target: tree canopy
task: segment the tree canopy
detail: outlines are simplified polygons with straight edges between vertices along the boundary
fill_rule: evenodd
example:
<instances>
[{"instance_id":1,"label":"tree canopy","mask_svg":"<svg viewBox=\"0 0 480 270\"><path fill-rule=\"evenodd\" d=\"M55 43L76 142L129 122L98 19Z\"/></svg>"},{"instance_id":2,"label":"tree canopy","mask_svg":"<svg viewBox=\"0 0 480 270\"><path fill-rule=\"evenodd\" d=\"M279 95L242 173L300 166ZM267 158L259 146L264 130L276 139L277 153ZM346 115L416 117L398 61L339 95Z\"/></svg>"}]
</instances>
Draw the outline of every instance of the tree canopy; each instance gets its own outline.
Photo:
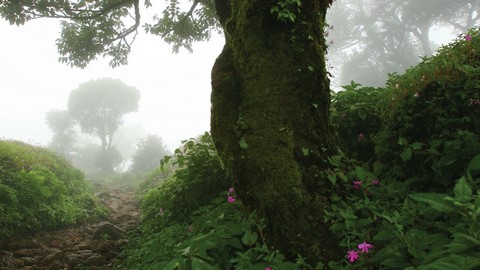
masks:
<instances>
[{"instance_id":1,"label":"tree canopy","mask_svg":"<svg viewBox=\"0 0 480 270\"><path fill-rule=\"evenodd\" d=\"M82 84L76 89L71 91L68 102L68 111L72 117L79 123L82 131L97 136L101 139L103 148L112 146L113 135L117 130L119 126L123 123L122 116L128 113L137 111L140 98L140 93L138 89L127 85L120 81L108 78L93 80Z\"/></svg>"},{"instance_id":2,"label":"tree canopy","mask_svg":"<svg viewBox=\"0 0 480 270\"><path fill-rule=\"evenodd\" d=\"M113 67L128 64L127 57L131 50L131 46L141 25L141 8L152 8L153 6L150 0L144 0L142 6L139 0L80 0L76 1L66 0L59 1L41 0L28 0L18 1L6 0L0 2L0 15L12 24L21 25L30 20L38 18L53 18L62 19L61 24L62 28L61 35L57 42L57 46L60 56L59 61L69 65L84 68L99 55L112 59L109 64ZM215 13L215 0L196 0L192 2L190 7L186 9L178 0L168 0L161 14L154 15L152 19L142 25L145 31L152 34L159 35L168 43L173 45L173 50L177 52L182 47L192 51L192 42L210 39L212 31L219 31L220 26Z\"/></svg>"}]
</instances>

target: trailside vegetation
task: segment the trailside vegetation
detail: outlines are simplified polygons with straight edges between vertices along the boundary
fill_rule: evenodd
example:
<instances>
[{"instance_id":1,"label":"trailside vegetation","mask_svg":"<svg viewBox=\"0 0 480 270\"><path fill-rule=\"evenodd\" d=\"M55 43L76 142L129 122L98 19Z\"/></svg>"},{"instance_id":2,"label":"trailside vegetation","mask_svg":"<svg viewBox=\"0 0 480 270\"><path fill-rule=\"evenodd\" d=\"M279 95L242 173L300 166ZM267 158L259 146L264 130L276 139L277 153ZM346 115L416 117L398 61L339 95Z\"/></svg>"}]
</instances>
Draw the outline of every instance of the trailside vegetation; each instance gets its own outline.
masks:
<instances>
[{"instance_id":1,"label":"trailside vegetation","mask_svg":"<svg viewBox=\"0 0 480 270\"><path fill-rule=\"evenodd\" d=\"M107 211L99 205L90 186L80 171L74 168L62 157L46 149L15 141L0 141L0 239L7 238L17 233L34 232L73 224L84 221L88 221L104 215Z\"/></svg>"}]
</instances>

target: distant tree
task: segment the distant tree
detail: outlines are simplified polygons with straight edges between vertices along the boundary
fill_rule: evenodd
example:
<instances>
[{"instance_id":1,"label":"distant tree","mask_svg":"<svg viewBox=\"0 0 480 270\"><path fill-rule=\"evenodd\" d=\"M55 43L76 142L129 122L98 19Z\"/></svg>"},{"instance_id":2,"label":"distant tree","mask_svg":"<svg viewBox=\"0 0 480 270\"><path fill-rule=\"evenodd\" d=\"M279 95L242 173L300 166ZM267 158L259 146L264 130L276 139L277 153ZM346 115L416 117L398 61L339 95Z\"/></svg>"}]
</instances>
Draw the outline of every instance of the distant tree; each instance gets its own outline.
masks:
<instances>
[{"instance_id":1,"label":"distant tree","mask_svg":"<svg viewBox=\"0 0 480 270\"><path fill-rule=\"evenodd\" d=\"M68 104L68 110L73 119L77 121L82 131L91 135L98 136L101 141L101 152L98 158L97 163L106 170L113 170L113 160L102 160L117 157L118 151L112 148L112 143L114 134L123 122L122 116L128 113L137 111L140 94L139 90L125 84L119 80L104 78L105 79L94 80L84 83L70 93Z\"/></svg>"},{"instance_id":2,"label":"distant tree","mask_svg":"<svg viewBox=\"0 0 480 270\"><path fill-rule=\"evenodd\" d=\"M160 165L160 160L166 155L170 154L163 142L162 138L156 135L148 135L147 137L140 140L137 145L137 150L133 157L131 166L130 170L133 172L148 172L154 169Z\"/></svg>"},{"instance_id":3,"label":"distant tree","mask_svg":"<svg viewBox=\"0 0 480 270\"><path fill-rule=\"evenodd\" d=\"M68 111L62 110L52 110L46 113L46 123L53 133L53 138L49 144L49 148L62 155L65 157L70 158L71 154L75 149L76 133L74 129L75 122L69 115Z\"/></svg>"},{"instance_id":4,"label":"distant tree","mask_svg":"<svg viewBox=\"0 0 480 270\"><path fill-rule=\"evenodd\" d=\"M430 38L430 32L434 27L445 26L454 26L455 33L464 32L480 21L480 1L436 0L432 1L416 0L367 0L363 1L337 0L333 5L327 19L333 29L330 33L329 39L333 42L329 49L329 58L334 67L341 69L338 81L342 85L348 84L353 80L365 85L378 86L384 85L388 73L401 72L419 62L421 56L432 55L435 49Z\"/></svg>"}]
</instances>

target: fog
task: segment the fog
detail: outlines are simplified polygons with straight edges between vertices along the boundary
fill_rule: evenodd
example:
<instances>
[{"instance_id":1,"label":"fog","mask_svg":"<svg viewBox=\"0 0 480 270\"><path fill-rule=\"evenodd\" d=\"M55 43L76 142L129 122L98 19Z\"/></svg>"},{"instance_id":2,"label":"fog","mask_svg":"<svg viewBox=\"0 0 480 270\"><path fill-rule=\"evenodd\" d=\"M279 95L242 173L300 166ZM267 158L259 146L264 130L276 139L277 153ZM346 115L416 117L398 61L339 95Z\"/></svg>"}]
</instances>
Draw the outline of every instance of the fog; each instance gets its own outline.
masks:
<instances>
[{"instance_id":1,"label":"fog","mask_svg":"<svg viewBox=\"0 0 480 270\"><path fill-rule=\"evenodd\" d=\"M138 112L125 115L125 127L134 126L136 130L145 129L141 134L155 134L161 136L168 149L172 150L179 146L181 141L198 135L210 129L210 74L211 68L223 45L223 37L215 36L210 42L196 43L193 55L183 50L178 54L172 54L170 46L162 42L161 38L146 34L140 29L129 58L129 65L113 69L101 57L84 69L72 68L56 61L59 56L56 50L55 41L59 36L60 28L56 20L41 19L28 22L25 26L11 26L5 21L0 21L0 75L0 137L4 139L14 139L37 145L47 146L53 135L45 123L45 113L53 109L66 110L68 96L71 90L78 88L79 84L94 79L108 77L121 80L128 85L138 88L141 92Z\"/></svg>"},{"instance_id":2,"label":"fog","mask_svg":"<svg viewBox=\"0 0 480 270\"><path fill-rule=\"evenodd\" d=\"M352 80L366 86L384 86L389 73L400 73L421 61L421 57L431 55L442 45L447 45L453 38L480 24L480 1L436 0L423 1L419 0L367 0L363 1L351 0L336 0L327 14L327 20L329 27L327 40L330 44L328 57L330 67L329 71L334 75L332 87L338 90L341 85L349 84Z\"/></svg>"}]
</instances>

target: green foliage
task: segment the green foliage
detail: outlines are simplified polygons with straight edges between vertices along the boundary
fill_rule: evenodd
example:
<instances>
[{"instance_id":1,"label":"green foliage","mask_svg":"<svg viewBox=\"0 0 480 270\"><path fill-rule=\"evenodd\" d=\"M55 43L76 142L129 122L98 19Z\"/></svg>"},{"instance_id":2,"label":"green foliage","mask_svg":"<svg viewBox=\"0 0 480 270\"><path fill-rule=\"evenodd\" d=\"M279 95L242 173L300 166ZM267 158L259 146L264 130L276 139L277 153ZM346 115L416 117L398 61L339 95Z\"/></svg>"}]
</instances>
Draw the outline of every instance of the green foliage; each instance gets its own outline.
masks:
<instances>
[{"instance_id":1,"label":"green foliage","mask_svg":"<svg viewBox=\"0 0 480 270\"><path fill-rule=\"evenodd\" d=\"M480 268L480 151L479 108L477 104L479 86L478 51L478 29L473 29L467 34L469 38L462 37L441 49L438 55L409 70L405 75L392 75L390 84L383 91L385 95L366 102L366 108L377 108L371 114L381 120L381 127L373 139L377 156L362 167L358 166L344 177L338 177L346 187L351 187L344 198L332 194L333 205L325 214L326 220L332 224L331 230L340 235L345 252L357 248L358 244L365 241L374 245L369 253L360 254L360 259L352 264L346 261L331 263L337 269L474 269ZM334 102L348 101L343 106L345 114L352 115L342 121L338 120L338 110L333 113L334 122L341 128L348 128L356 123L355 109L349 109L350 104L360 103L362 95L348 94L348 88L346 94ZM354 157L360 156L353 148ZM351 100L345 99L347 95L353 96ZM353 181L359 184L355 188Z\"/></svg>"},{"instance_id":2,"label":"green foliage","mask_svg":"<svg viewBox=\"0 0 480 270\"><path fill-rule=\"evenodd\" d=\"M81 221L92 219L105 211L98 205L90 187L79 170L73 168L69 163L59 156L45 149L17 142L7 141L0 141L0 217L0 239L8 237L15 233L30 231L36 231L75 223Z\"/></svg>"},{"instance_id":3,"label":"green foliage","mask_svg":"<svg viewBox=\"0 0 480 270\"><path fill-rule=\"evenodd\" d=\"M374 248L368 253L363 254L359 260L353 264L345 262L338 269L374 269L379 266L389 269L453 269L452 265L458 264L463 269L477 269L480 265L480 221L479 217L480 209L480 173L472 178L467 168L464 176L457 180L453 188L440 193L422 193L415 190L408 181L400 181L393 179L383 179L378 185L371 182L377 177L372 173L362 175L358 170L353 172L349 175L350 179L357 179L362 180L362 186L359 190L353 189L346 198L335 202L331 210L325 213L328 222L332 222L332 231L343 236L341 244L346 250L351 250L364 241L374 244Z\"/></svg>"},{"instance_id":4,"label":"green foliage","mask_svg":"<svg viewBox=\"0 0 480 270\"><path fill-rule=\"evenodd\" d=\"M385 108L384 121L385 125L376 138L376 151L379 160L390 168L389 172L392 177L411 179L428 190L451 188L453 184L452 180L461 177L464 169L464 165L480 152L480 144L478 136L480 132L480 106L474 102L480 98L480 82L479 78L480 70L480 54L479 29L472 29L469 33L460 37L450 44L440 49L437 56L425 59L421 64L409 70L403 75L392 75L389 82L388 88L392 95ZM466 35L471 36L471 40L465 39Z\"/></svg>"},{"instance_id":5,"label":"green foliage","mask_svg":"<svg viewBox=\"0 0 480 270\"><path fill-rule=\"evenodd\" d=\"M277 2L277 4L270 9L271 14L276 15L277 20L278 20L285 23L289 22L291 23L295 22L297 12L298 13L302 11L300 10L302 5L301 0L282 0Z\"/></svg>"},{"instance_id":6,"label":"green foliage","mask_svg":"<svg viewBox=\"0 0 480 270\"><path fill-rule=\"evenodd\" d=\"M382 117L384 104L389 97L390 92L383 88L364 87L352 81L350 85L342 86L345 90L337 93L332 93L331 114L331 120L337 131L338 136L340 140L342 150L350 157L366 162L370 160L374 157L374 147L373 138L380 130L382 126Z\"/></svg>"},{"instance_id":7,"label":"green foliage","mask_svg":"<svg viewBox=\"0 0 480 270\"><path fill-rule=\"evenodd\" d=\"M154 16L154 23L146 23L144 26L145 32L162 36L167 43L173 45L173 51L178 53L180 48L185 48L192 53L192 42L199 41L209 40L213 31L220 29L215 8L215 0L198 1L194 1L188 11L182 10L179 0L167 0L168 5L163 11L161 16Z\"/></svg>"},{"instance_id":8,"label":"green foliage","mask_svg":"<svg viewBox=\"0 0 480 270\"><path fill-rule=\"evenodd\" d=\"M174 155L170 157L165 157L162 163L165 167L165 162L172 161L173 165L177 167L173 176L161 183L158 188L152 189L147 192L143 201L144 207L154 211L145 211L143 219L147 221L154 220L160 208L163 208L167 214L164 220L168 218L173 221L180 222L187 220L191 213L197 209L198 207L207 203L221 191L226 190L229 182L220 160L215 150L210 134L205 133L197 143L194 139L183 141L183 148L175 150ZM149 177L153 179L156 175L164 173L161 170L157 170Z\"/></svg>"},{"instance_id":9,"label":"green foliage","mask_svg":"<svg viewBox=\"0 0 480 270\"><path fill-rule=\"evenodd\" d=\"M183 149L177 149L172 159L178 168L173 176L161 182L159 186L146 192L142 201L142 221L138 232L124 253L125 259L118 268L137 269L264 269L269 266L275 269L314 269L312 268L301 268L305 263L300 256L297 264L286 261L284 256L277 251L269 251L263 239L264 222L254 213L248 214L238 200L233 203L227 203L228 179L224 172L210 136L207 132L197 143L193 140L184 141ZM161 170L157 169L150 177L160 174ZM161 161L165 165L169 162L168 158Z\"/></svg>"}]
</instances>

